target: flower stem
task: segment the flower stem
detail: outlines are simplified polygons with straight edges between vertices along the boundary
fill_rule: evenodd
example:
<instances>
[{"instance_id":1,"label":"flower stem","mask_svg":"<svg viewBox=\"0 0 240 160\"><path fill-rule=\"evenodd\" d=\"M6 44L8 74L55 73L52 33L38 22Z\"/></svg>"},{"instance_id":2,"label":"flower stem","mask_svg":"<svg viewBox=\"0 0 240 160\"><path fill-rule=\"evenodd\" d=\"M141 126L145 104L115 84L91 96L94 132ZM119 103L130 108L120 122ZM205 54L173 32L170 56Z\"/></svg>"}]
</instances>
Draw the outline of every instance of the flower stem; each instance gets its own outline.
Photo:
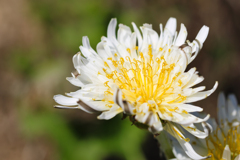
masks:
<instances>
[{"instance_id":1,"label":"flower stem","mask_svg":"<svg viewBox=\"0 0 240 160\"><path fill-rule=\"evenodd\" d=\"M172 147L168 136L167 137L167 133L164 131L163 131L157 136L155 136L155 138L158 142L159 144L160 154L164 154L165 159L170 160L168 159L175 158L172 151Z\"/></svg>"}]
</instances>

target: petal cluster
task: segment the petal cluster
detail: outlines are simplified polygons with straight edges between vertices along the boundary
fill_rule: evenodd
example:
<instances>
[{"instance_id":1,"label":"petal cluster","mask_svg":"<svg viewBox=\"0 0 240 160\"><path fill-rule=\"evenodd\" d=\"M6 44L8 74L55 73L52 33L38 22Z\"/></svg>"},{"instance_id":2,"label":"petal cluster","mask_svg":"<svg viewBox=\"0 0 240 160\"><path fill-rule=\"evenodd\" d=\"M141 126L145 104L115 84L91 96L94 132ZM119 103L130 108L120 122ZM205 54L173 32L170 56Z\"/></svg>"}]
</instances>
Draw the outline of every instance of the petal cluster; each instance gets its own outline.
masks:
<instances>
[{"instance_id":1,"label":"petal cluster","mask_svg":"<svg viewBox=\"0 0 240 160\"><path fill-rule=\"evenodd\" d=\"M228 96L228 99L226 99L223 93L220 93L218 99L218 124L213 118L208 121L211 125L213 129L212 133L204 140L202 139L197 139L196 137L192 137L192 141L191 144L195 150L197 152L202 155L209 155L209 159L214 160L218 160L222 159L229 160L240 160L240 108L237 101L236 97L232 94ZM176 157L176 159L180 160L189 159L198 159L194 157L189 158L187 156L179 145L179 144L173 141L173 152Z\"/></svg>"},{"instance_id":2,"label":"petal cluster","mask_svg":"<svg viewBox=\"0 0 240 160\"><path fill-rule=\"evenodd\" d=\"M96 51L91 47L88 37L83 37L83 44L80 48L81 52L77 53L73 58L73 63L76 71L72 73L72 77L68 77L67 80L74 85L80 87L78 91L69 93L65 96L61 95L55 95L54 100L58 103L57 108L81 109L89 113L100 112L99 119L109 119L122 112L126 115L130 116L136 121L144 124L148 126L148 130L154 134L158 134L164 129L177 138L190 155L188 139L184 137L178 125L190 133L200 138L205 138L208 134L208 130L201 131L196 128L195 123L201 123L206 127L205 121L210 117L208 116L202 119L191 114L191 112L201 112L202 108L189 104L203 99L213 93L217 86L217 81L211 90L205 91L203 86L192 88L204 80L203 76L199 76L195 68L186 71L187 65L193 61L198 54L204 43L207 37L209 29L206 25L202 27L193 42L186 41L187 35L186 27L182 24L179 33L176 32L176 18L170 18L167 22L165 29L160 23L160 35L152 29L152 25L148 24L144 24L139 30L136 25L132 22L133 31L126 25L120 24L116 34L116 29L117 23L116 19L112 19L109 24L107 31L107 37L102 37L100 42L98 43Z\"/></svg>"}]
</instances>

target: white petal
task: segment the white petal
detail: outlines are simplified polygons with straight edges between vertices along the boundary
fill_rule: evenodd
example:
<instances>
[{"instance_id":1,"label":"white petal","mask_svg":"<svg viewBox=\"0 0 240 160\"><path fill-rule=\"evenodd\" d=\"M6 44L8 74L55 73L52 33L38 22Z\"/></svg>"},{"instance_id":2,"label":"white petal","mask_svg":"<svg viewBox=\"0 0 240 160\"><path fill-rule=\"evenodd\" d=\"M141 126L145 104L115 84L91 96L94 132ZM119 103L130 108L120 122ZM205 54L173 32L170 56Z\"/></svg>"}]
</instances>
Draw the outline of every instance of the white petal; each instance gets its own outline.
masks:
<instances>
[{"instance_id":1,"label":"white petal","mask_svg":"<svg viewBox=\"0 0 240 160\"><path fill-rule=\"evenodd\" d=\"M195 76L196 68L194 68L196 67L192 68L187 72L182 73L181 81L183 82L183 88L187 88L191 86L193 82L191 82L193 78L195 81L195 77L193 76Z\"/></svg>"},{"instance_id":2,"label":"white petal","mask_svg":"<svg viewBox=\"0 0 240 160\"><path fill-rule=\"evenodd\" d=\"M149 131L154 134L160 133L163 129L163 127L161 122L159 119L159 121L155 123L147 129L149 130Z\"/></svg>"},{"instance_id":3,"label":"white petal","mask_svg":"<svg viewBox=\"0 0 240 160\"><path fill-rule=\"evenodd\" d=\"M89 49L91 48L89 40L87 36L83 36L82 39L83 46Z\"/></svg>"},{"instance_id":4,"label":"white petal","mask_svg":"<svg viewBox=\"0 0 240 160\"><path fill-rule=\"evenodd\" d=\"M190 133L197 137L202 139L207 137L209 135L208 130L206 131L205 129L205 132L203 132L199 130L192 124L188 126L181 126L188 131Z\"/></svg>"},{"instance_id":5,"label":"white petal","mask_svg":"<svg viewBox=\"0 0 240 160\"><path fill-rule=\"evenodd\" d=\"M93 108L87 107L87 108L80 105L73 107L63 106L59 105L55 105L54 107L60 109L80 109L86 112L92 114L90 113L94 113L97 111L92 109Z\"/></svg>"},{"instance_id":6,"label":"white petal","mask_svg":"<svg viewBox=\"0 0 240 160\"><path fill-rule=\"evenodd\" d=\"M137 45L136 42L136 34L134 31L131 36L131 46L132 44L131 49L131 56L134 60L134 57L136 60L138 56L137 53L137 49L135 49Z\"/></svg>"},{"instance_id":7,"label":"white petal","mask_svg":"<svg viewBox=\"0 0 240 160\"><path fill-rule=\"evenodd\" d=\"M131 46L131 29L129 27L122 24L119 24L118 34L117 38L120 43L121 44L125 46L126 48L130 48Z\"/></svg>"},{"instance_id":8,"label":"white petal","mask_svg":"<svg viewBox=\"0 0 240 160\"><path fill-rule=\"evenodd\" d=\"M225 121L227 117L226 108L225 109L226 105L226 100L224 95L222 91L220 94L219 92L218 99L218 106L217 104L218 110L218 123L221 124L221 121Z\"/></svg>"},{"instance_id":9,"label":"white petal","mask_svg":"<svg viewBox=\"0 0 240 160\"><path fill-rule=\"evenodd\" d=\"M182 59L183 64L179 65L182 67L182 71L186 71L185 70L188 64L188 57L187 57L185 52L181 50L180 51L180 52Z\"/></svg>"},{"instance_id":10,"label":"white petal","mask_svg":"<svg viewBox=\"0 0 240 160\"><path fill-rule=\"evenodd\" d=\"M226 147L224 149L222 159L229 160L231 160L231 152L228 145L226 145Z\"/></svg>"},{"instance_id":11,"label":"white petal","mask_svg":"<svg viewBox=\"0 0 240 160\"><path fill-rule=\"evenodd\" d=\"M204 110L200 107L196 106L195 106L191 104L182 104L178 105L179 108L188 112L200 112Z\"/></svg>"},{"instance_id":12,"label":"white petal","mask_svg":"<svg viewBox=\"0 0 240 160\"><path fill-rule=\"evenodd\" d=\"M205 118L202 118L204 119L195 116L191 114L186 114L188 115L183 116L185 115L182 115L184 119L180 121L173 121L172 119L172 121L182 125L187 126L193 123L199 123L206 122L210 117L209 113Z\"/></svg>"},{"instance_id":13,"label":"white petal","mask_svg":"<svg viewBox=\"0 0 240 160\"><path fill-rule=\"evenodd\" d=\"M137 36L138 44L139 49L141 49L142 43L143 39L142 41L142 36L139 30L135 24L135 23L132 22L133 27L134 31L135 32Z\"/></svg>"},{"instance_id":14,"label":"white petal","mask_svg":"<svg viewBox=\"0 0 240 160\"><path fill-rule=\"evenodd\" d=\"M107 37L110 39L116 39L115 30L116 30L117 22L116 18L112 18L108 26L107 33Z\"/></svg>"},{"instance_id":15,"label":"white petal","mask_svg":"<svg viewBox=\"0 0 240 160\"><path fill-rule=\"evenodd\" d=\"M210 118L210 114L208 114L203 118L202 118L197 117L198 120L194 123L200 123L205 122Z\"/></svg>"},{"instance_id":16,"label":"white petal","mask_svg":"<svg viewBox=\"0 0 240 160\"><path fill-rule=\"evenodd\" d=\"M122 99L122 93L121 89L118 88L118 90L117 88L114 94L113 99L115 103L116 104L118 105L123 109L124 113L129 114L127 115L131 115L133 114L133 110L134 108L130 103L125 100Z\"/></svg>"},{"instance_id":17,"label":"white petal","mask_svg":"<svg viewBox=\"0 0 240 160\"><path fill-rule=\"evenodd\" d=\"M186 58L186 62L187 60L186 64L188 65L190 62L192 50L191 46L190 46L186 44L183 44L179 46L180 53L181 53L184 58ZM186 68L182 69L185 70L185 69Z\"/></svg>"},{"instance_id":18,"label":"white petal","mask_svg":"<svg viewBox=\"0 0 240 160\"><path fill-rule=\"evenodd\" d=\"M158 35L156 31L155 31L150 27L146 27L146 25L142 26L144 27L141 27L143 34L143 43L145 44L149 44L147 45L151 44L153 49L154 48L155 48L158 41Z\"/></svg>"},{"instance_id":19,"label":"white petal","mask_svg":"<svg viewBox=\"0 0 240 160\"><path fill-rule=\"evenodd\" d=\"M208 157L206 156L202 156L196 153L190 143L185 140L185 138L180 131L179 129L174 126L168 123L167 123L164 128L166 128L167 131L177 139L180 144L187 155L191 158L196 160L205 159Z\"/></svg>"},{"instance_id":20,"label":"white petal","mask_svg":"<svg viewBox=\"0 0 240 160\"><path fill-rule=\"evenodd\" d=\"M163 28L162 24L159 25L160 29L160 36L158 41L157 48L159 48L163 46L162 41L163 43L163 37L164 35Z\"/></svg>"},{"instance_id":21,"label":"white petal","mask_svg":"<svg viewBox=\"0 0 240 160\"><path fill-rule=\"evenodd\" d=\"M80 46L79 48L84 56L88 59L90 60L91 58L95 58L96 55L92 53L90 49L86 48L87 47Z\"/></svg>"},{"instance_id":22,"label":"white petal","mask_svg":"<svg viewBox=\"0 0 240 160\"><path fill-rule=\"evenodd\" d=\"M175 43L176 46L180 46L185 43L187 35L187 31L185 26L183 25L185 24L181 24L180 32L179 33Z\"/></svg>"},{"instance_id":23,"label":"white petal","mask_svg":"<svg viewBox=\"0 0 240 160\"><path fill-rule=\"evenodd\" d=\"M190 63L195 59L198 54L200 50L200 45L199 47L200 43L201 42L199 42L195 40L194 39L192 49L192 53L195 53L191 55L193 56L190 58L190 62L188 63Z\"/></svg>"},{"instance_id":24,"label":"white petal","mask_svg":"<svg viewBox=\"0 0 240 160\"><path fill-rule=\"evenodd\" d=\"M98 111L103 111L110 110L108 109L110 108L105 105L107 104L111 105L109 103L101 101L95 101L91 100L93 101L84 101L84 103L85 103L95 110Z\"/></svg>"},{"instance_id":25,"label":"white petal","mask_svg":"<svg viewBox=\"0 0 240 160\"><path fill-rule=\"evenodd\" d=\"M234 159L235 160L240 160L240 154Z\"/></svg>"},{"instance_id":26,"label":"white petal","mask_svg":"<svg viewBox=\"0 0 240 160\"><path fill-rule=\"evenodd\" d=\"M53 107L60 109L81 109L77 106L71 107L58 105L56 105Z\"/></svg>"},{"instance_id":27,"label":"white petal","mask_svg":"<svg viewBox=\"0 0 240 160\"><path fill-rule=\"evenodd\" d=\"M72 106L77 105L78 105L77 102L79 99L75 98L68 97L61 95L55 95L53 98L56 102L62 105Z\"/></svg>"},{"instance_id":28,"label":"white petal","mask_svg":"<svg viewBox=\"0 0 240 160\"><path fill-rule=\"evenodd\" d=\"M82 73L78 76L77 77L77 78L81 83L85 85L91 83L92 83L92 81L89 77L89 73L88 75L84 72L80 72Z\"/></svg>"},{"instance_id":29,"label":"white petal","mask_svg":"<svg viewBox=\"0 0 240 160\"><path fill-rule=\"evenodd\" d=\"M109 109L109 107L108 109L105 105L103 106L104 105L99 105L99 103L95 104L94 104L92 100L91 101L87 101L82 99L78 101L78 104L79 108L89 113L93 113L106 110Z\"/></svg>"},{"instance_id":30,"label":"white petal","mask_svg":"<svg viewBox=\"0 0 240 160\"><path fill-rule=\"evenodd\" d=\"M83 46L84 47L88 49L90 49L88 50L92 53L90 54L96 55L96 53L92 48L90 44L89 38L87 36L83 36L82 40Z\"/></svg>"},{"instance_id":31,"label":"white petal","mask_svg":"<svg viewBox=\"0 0 240 160\"><path fill-rule=\"evenodd\" d=\"M218 82L216 82L212 89L207 91L201 92L199 92L191 96L187 97L186 101L184 102L189 103L194 102L204 99L212 94L216 89L218 85Z\"/></svg>"},{"instance_id":32,"label":"white petal","mask_svg":"<svg viewBox=\"0 0 240 160\"><path fill-rule=\"evenodd\" d=\"M238 106L238 102L236 96L234 94L230 94L228 97L229 100L231 101L235 108L239 107Z\"/></svg>"},{"instance_id":33,"label":"white petal","mask_svg":"<svg viewBox=\"0 0 240 160\"><path fill-rule=\"evenodd\" d=\"M107 120L112 118L117 115L117 114L122 112L123 110L119 107L116 105L115 105L108 111L103 112L96 118L100 119L104 119Z\"/></svg>"},{"instance_id":34,"label":"white petal","mask_svg":"<svg viewBox=\"0 0 240 160\"><path fill-rule=\"evenodd\" d=\"M200 47L198 48L202 48L203 44L205 41L208 35L209 31L209 27L208 27L204 25L200 30L197 35L196 38L200 43Z\"/></svg>"},{"instance_id":35,"label":"white petal","mask_svg":"<svg viewBox=\"0 0 240 160\"><path fill-rule=\"evenodd\" d=\"M166 24L164 31L164 35L165 37L165 32L167 32L171 34L172 37L175 33L176 32L176 28L177 22L176 18L171 17L171 19L170 17Z\"/></svg>"},{"instance_id":36,"label":"white petal","mask_svg":"<svg viewBox=\"0 0 240 160\"><path fill-rule=\"evenodd\" d=\"M79 79L72 77L67 77L66 79L72 84L79 87L85 86L84 85Z\"/></svg>"},{"instance_id":37,"label":"white petal","mask_svg":"<svg viewBox=\"0 0 240 160\"><path fill-rule=\"evenodd\" d=\"M148 112L146 113L142 113L136 114L135 119L139 122L145 124L149 124L149 123L154 117L153 118L153 113L152 112Z\"/></svg>"},{"instance_id":38,"label":"white petal","mask_svg":"<svg viewBox=\"0 0 240 160\"><path fill-rule=\"evenodd\" d=\"M170 120L172 121L182 125L187 126L197 121L197 117L193 116L189 114L188 116L184 117L180 114L178 115L181 115L182 119L180 121L179 117L177 120ZM176 113L173 113L174 117L176 117Z\"/></svg>"},{"instance_id":39,"label":"white petal","mask_svg":"<svg viewBox=\"0 0 240 160\"><path fill-rule=\"evenodd\" d=\"M99 56L104 60L102 61L107 61L107 58L109 58L109 56L105 50L104 45L106 45L106 42L99 42L97 45L97 52Z\"/></svg>"},{"instance_id":40,"label":"white petal","mask_svg":"<svg viewBox=\"0 0 240 160\"><path fill-rule=\"evenodd\" d=\"M227 107L228 121L231 122L235 119L237 118L237 101L235 96L233 95L229 95L228 98L227 103Z\"/></svg>"},{"instance_id":41,"label":"white petal","mask_svg":"<svg viewBox=\"0 0 240 160\"><path fill-rule=\"evenodd\" d=\"M203 81L204 79L205 78L200 76L200 77L197 75L193 74L191 78L188 82L184 87L184 88L188 88L193 86Z\"/></svg>"},{"instance_id":42,"label":"white petal","mask_svg":"<svg viewBox=\"0 0 240 160\"><path fill-rule=\"evenodd\" d=\"M201 87L193 88L187 88L183 90L183 95L186 96L190 96L194 94L204 90L206 87L204 86L199 86Z\"/></svg>"},{"instance_id":43,"label":"white petal","mask_svg":"<svg viewBox=\"0 0 240 160\"><path fill-rule=\"evenodd\" d=\"M173 142L173 150L172 151L173 153L176 158L177 159L170 159L173 160L193 160L189 158L181 147L178 142L174 141Z\"/></svg>"},{"instance_id":44,"label":"white petal","mask_svg":"<svg viewBox=\"0 0 240 160\"><path fill-rule=\"evenodd\" d=\"M74 55L72 59L73 63L75 69L80 73L80 69L81 67L80 63L81 59L81 54L79 51L78 53Z\"/></svg>"}]
</instances>

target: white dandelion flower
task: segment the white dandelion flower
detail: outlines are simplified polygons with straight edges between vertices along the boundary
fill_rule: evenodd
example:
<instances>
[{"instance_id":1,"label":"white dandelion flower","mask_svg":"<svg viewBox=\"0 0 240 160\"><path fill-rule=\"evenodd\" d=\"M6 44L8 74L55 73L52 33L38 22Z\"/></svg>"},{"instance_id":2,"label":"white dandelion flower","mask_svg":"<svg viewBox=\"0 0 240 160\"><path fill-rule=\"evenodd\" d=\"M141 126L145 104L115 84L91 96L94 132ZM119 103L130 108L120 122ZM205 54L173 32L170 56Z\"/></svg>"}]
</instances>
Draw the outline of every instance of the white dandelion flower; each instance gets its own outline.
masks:
<instances>
[{"instance_id":1,"label":"white dandelion flower","mask_svg":"<svg viewBox=\"0 0 240 160\"><path fill-rule=\"evenodd\" d=\"M126 115L131 116L136 121L148 126L148 130L154 134L159 134L167 123L166 130L178 137L179 142L187 149L189 148L187 140L176 127L175 124L179 124L186 130L192 134L200 138L205 138L208 134L207 132L198 130L193 123L201 123L207 120L209 116L203 119L201 119L191 114L191 112L201 112L202 108L189 104L189 103L201 100L205 98L214 92L217 86L217 81L212 89L208 91L204 91L204 86L193 88L193 86L202 82L204 78L198 75L196 68L185 71L188 64L193 61L201 49L209 31L209 27L203 26L193 42L186 41L187 33L186 27L182 24L178 35L176 29L176 18L170 18L164 29L160 23L160 36L152 29L152 25L148 24L143 25L140 32L136 25L132 23L134 32L126 25L120 24L116 35L116 27L117 23L116 19L112 19L109 24L107 32L107 37L102 37L100 42L97 46L97 51L93 50L87 37L83 37L83 44L80 48L81 52L77 53L73 58L73 63L76 70L67 80L74 85L82 88L75 92L67 93L67 96L59 95L54 96L55 101L60 104L55 107L60 108L81 109L89 113L97 112L101 113L97 119L109 119L122 112Z\"/></svg>"},{"instance_id":2,"label":"white dandelion flower","mask_svg":"<svg viewBox=\"0 0 240 160\"><path fill-rule=\"evenodd\" d=\"M227 101L224 95L220 92L218 99L218 125L214 119L209 119L209 122L213 128L213 131L205 140L194 137L191 138L192 140L191 144L198 154L203 155L210 155L209 160L240 160L240 108L236 98L234 94L229 95ZM181 146L173 139L173 152L177 160L191 160L196 158L188 158Z\"/></svg>"}]
</instances>

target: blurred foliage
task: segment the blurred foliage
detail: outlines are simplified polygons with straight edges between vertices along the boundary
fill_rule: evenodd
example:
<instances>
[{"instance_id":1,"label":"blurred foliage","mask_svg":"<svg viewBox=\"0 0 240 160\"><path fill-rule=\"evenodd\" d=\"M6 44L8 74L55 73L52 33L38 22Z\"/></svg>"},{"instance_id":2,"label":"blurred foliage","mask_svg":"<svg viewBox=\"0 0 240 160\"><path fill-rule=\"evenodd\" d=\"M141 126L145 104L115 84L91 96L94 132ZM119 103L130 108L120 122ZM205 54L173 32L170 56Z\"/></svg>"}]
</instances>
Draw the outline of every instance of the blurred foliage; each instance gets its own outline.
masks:
<instances>
[{"instance_id":1,"label":"blurred foliage","mask_svg":"<svg viewBox=\"0 0 240 160\"><path fill-rule=\"evenodd\" d=\"M48 1L45 0L41 1L32 1L33 8L32 8L46 28L50 39L51 47L60 46L64 51L68 51L72 54L78 51L77 47L81 42L81 37L87 34L90 38L94 46L99 42L100 38L106 31L106 23L109 19L108 15L110 11L110 6L106 5L102 5L101 1L90 0L86 1L82 0L74 0L68 1L60 0L62 1L56 0Z\"/></svg>"},{"instance_id":2,"label":"blurred foliage","mask_svg":"<svg viewBox=\"0 0 240 160\"><path fill-rule=\"evenodd\" d=\"M97 129L90 129L95 124L88 124L89 126L84 125L78 126L77 130L81 133L88 133L85 135L79 135L77 136L74 134L66 120L62 116L55 113L45 112L47 111L38 112L34 114L29 112L27 109L22 112L23 129L24 133L33 138L44 135L49 136L54 143L56 143L59 153L59 159L66 160L73 160L80 159L93 160L102 159L112 154L116 154L125 159L138 160L143 159L141 148L141 143L144 138L145 132L131 125L129 121L120 121L119 117L115 118L110 121L103 121L98 125Z\"/></svg>"}]
</instances>

